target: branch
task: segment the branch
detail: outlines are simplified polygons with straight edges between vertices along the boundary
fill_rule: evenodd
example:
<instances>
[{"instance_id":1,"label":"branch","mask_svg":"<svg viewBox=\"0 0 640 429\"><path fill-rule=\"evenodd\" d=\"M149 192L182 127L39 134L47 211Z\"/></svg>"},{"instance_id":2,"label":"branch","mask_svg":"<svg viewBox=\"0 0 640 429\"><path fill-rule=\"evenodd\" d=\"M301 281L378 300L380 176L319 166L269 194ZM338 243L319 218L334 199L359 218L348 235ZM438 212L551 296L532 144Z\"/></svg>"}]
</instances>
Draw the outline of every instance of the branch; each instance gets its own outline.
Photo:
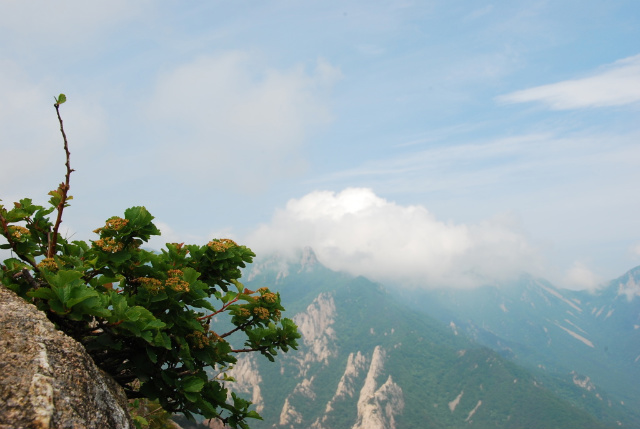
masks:
<instances>
[{"instance_id":1,"label":"branch","mask_svg":"<svg viewBox=\"0 0 640 429\"><path fill-rule=\"evenodd\" d=\"M167 411L163 409L162 406L158 405L156 409L147 413L144 417L148 417L153 414L160 411L160 412L165 411L165 412Z\"/></svg>"},{"instance_id":2,"label":"branch","mask_svg":"<svg viewBox=\"0 0 640 429\"><path fill-rule=\"evenodd\" d=\"M24 267L21 271L14 275L14 279L17 279L21 277L25 279L31 286L34 290L38 289L40 286L31 275L29 271L25 268Z\"/></svg>"},{"instance_id":3,"label":"branch","mask_svg":"<svg viewBox=\"0 0 640 429\"><path fill-rule=\"evenodd\" d=\"M263 346L259 347L253 348L235 349L232 349L231 352L236 353L243 353L254 352L258 351L263 352L269 349L269 346Z\"/></svg>"},{"instance_id":4,"label":"branch","mask_svg":"<svg viewBox=\"0 0 640 429\"><path fill-rule=\"evenodd\" d=\"M204 320L212 317L226 310L229 306L238 301L239 297L236 296L234 299L227 303L223 305L221 309L209 315L203 316L196 319L199 321Z\"/></svg>"},{"instance_id":5,"label":"branch","mask_svg":"<svg viewBox=\"0 0 640 429\"><path fill-rule=\"evenodd\" d=\"M243 324L240 325L228 332L218 336L221 338L224 338L230 335L251 325L252 321L248 321Z\"/></svg>"},{"instance_id":6,"label":"branch","mask_svg":"<svg viewBox=\"0 0 640 429\"><path fill-rule=\"evenodd\" d=\"M60 103L58 99L54 105L60 125L60 130L63 137L65 154L66 156L66 169L65 182L61 184L58 189L61 194L61 200L57 207L57 218L53 230L52 238L49 244L49 248L46 257L51 258L54 256L57 243L59 227L62 221L62 215L68 196L68 192L70 188L70 174L74 171L70 166L70 153L68 147L68 141L63 125L63 121L59 111Z\"/></svg>"}]
</instances>

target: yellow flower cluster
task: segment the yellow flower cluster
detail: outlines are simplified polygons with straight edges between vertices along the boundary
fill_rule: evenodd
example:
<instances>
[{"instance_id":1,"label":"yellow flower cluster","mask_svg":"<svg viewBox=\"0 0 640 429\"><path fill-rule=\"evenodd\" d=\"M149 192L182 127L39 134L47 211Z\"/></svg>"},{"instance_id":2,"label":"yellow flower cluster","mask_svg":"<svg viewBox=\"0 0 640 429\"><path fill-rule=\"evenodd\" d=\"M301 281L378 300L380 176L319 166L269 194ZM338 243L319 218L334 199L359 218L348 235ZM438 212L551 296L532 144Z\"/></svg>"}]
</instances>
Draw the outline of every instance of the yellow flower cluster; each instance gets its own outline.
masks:
<instances>
[{"instance_id":1,"label":"yellow flower cluster","mask_svg":"<svg viewBox=\"0 0 640 429\"><path fill-rule=\"evenodd\" d=\"M225 339L220 336L215 332L213 331L209 331L208 335L209 339L214 341L217 342L225 342Z\"/></svg>"},{"instance_id":2,"label":"yellow flower cluster","mask_svg":"<svg viewBox=\"0 0 640 429\"><path fill-rule=\"evenodd\" d=\"M155 295L163 289L163 284L160 280L153 278L148 278L143 277L135 279L135 280L151 293Z\"/></svg>"},{"instance_id":3,"label":"yellow flower cluster","mask_svg":"<svg viewBox=\"0 0 640 429\"><path fill-rule=\"evenodd\" d=\"M255 307L253 310L254 314L259 317L259 318L264 320L269 318L269 310L265 308L261 307Z\"/></svg>"},{"instance_id":4,"label":"yellow flower cluster","mask_svg":"<svg viewBox=\"0 0 640 429\"><path fill-rule=\"evenodd\" d=\"M118 231L125 227L129 222L129 220L118 217L112 217L106 221L105 227L98 228L92 231L97 234L100 234L104 230Z\"/></svg>"},{"instance_id":5,"label":"yellow flower cluster","mask_svg":"<svg viewBox=\"0 0 640 429\"><path fill-rule=\"evenodd\" d=\"M177 277L171 277L166 280L166 286L170 287L172 289L177 292L189 292L190 288L189 287L189 283Z\"/></svg>"},{"instance_id":6,"label":"yellow flower cluster","mask_svg":"<svg viewBox=\"0 0 640 429\"><path fill-rule=\"evenodd\" d=\"M230 248L235 247L237 247L237 245L233 240L229 239L214 239L208 243L208 246L213 250L217 252L223 252Z\"/></svg>"},{"instance_id":7,"label":"yellow flower cluster","mask_svg":"<svg viewBox=\"0 0 640 429\"><path fill-rule=\"evenodd\" d=\"M113 217L109 219L106 222L105 228L110 230L117 231L121 230L123 228L129 223L129 219L123 219L119 217Z\"/></svg>"},{"instance_id":8,"label":"yellow flower cluster","mask_svg":"<svg viewBox=\"0 0 640 429\"><path fill-rule=\"evenodd\" d=\"M247 317L250 316L250 311L246 308L243 307L238 310L239 312L239 316L243 317Z\"/></svg>"},{"instance_id":9,"label":"yellow flower cluster","mask_svg":"<svg viewBox=\"0 0 640 429\"><path fill-rule=\"evenodd\" d=\"M41 261L41 262L37 264L37 267L42 269L43 268L47 269L50 271L57 271L59 267L58 266L58 265L53 258L46 258Z\"/></svg>"},{"instance_id":10,"label":"yellow flower cluster","mask_svg":"<svg viewBox=\"0 0 640 429\"><path fill-rule=\"evenodd\" d=\"M269 292L265 293L260 297L266 302L269 303L275 303L277 299L277 298L276 294Z\"/></svg>"},{"instance_id":11,"label":"yellow flower cluster","mask_svg":"<svg viewBox=\"0 0 640 429\"><path fill-rule=\"evenodd\" d=\"M167 276L171 278L176 277L180 277L183 275L183 271L178 269L171 269L173 270L168 270L167 274L169 275Z\"/></svg>"},{"instance_id":12,"label":"yellow flower cluster","mask_svg":"<svg viewBox=\"0 0 640 429\"><path fill-rule=\"evenodd\" d=\"M195 331L191 334L188 334L186 337L191 339L191 341L196 348L202 349L206 346L210 344L210 338L203 333L199 331Z\"/></svg>"},{"instance_id":13,"label":"yellow flower cluster","mask_svg":"<svg viewBox=\"0 0 640 429\"><path fill-rule=\"evenodd\" d=\"M20 226L14 226L10 227L11 231L11 235L15 238L19 240L23 235L29 235L30 233L28 229L24 227Z\"/></svg>"},{"instance_id":14,"label":"yellow flower cluster","mask_svg":"<svg viewBox=\"0 0 640 429\"><path fill-rule=\"evenodd\" d=\"M101 249L106 252L115 253L122 250L124 248L124 244L121 242L117 242L114 238L110 238L106 237L108 238L101 239L94 241L94 244Z\"/></svg>"}]
</instances>

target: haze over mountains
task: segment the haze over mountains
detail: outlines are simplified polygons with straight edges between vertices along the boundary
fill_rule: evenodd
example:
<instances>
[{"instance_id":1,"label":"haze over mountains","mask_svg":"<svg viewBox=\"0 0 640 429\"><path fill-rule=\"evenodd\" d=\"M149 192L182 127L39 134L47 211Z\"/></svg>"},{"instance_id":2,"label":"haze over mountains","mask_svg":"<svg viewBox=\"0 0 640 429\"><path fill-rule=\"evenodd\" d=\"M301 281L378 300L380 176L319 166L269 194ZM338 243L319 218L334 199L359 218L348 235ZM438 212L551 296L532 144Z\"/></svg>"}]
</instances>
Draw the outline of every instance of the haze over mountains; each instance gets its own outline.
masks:
<instances>
[{"instance_id":1,"label":"haze over mountains","mask_svg":"<svg viewBox=\"0 0 640 429\"><path fill-rule=\"evenodd\" d=\"M243 357L236 367L236 390L252 398L265 420L251 425L256 428L415 428L504 427L584 428L633 427L640 425L640 318L640 268L635 268L595 294L558 289L546 281L524 274L516 283L465 290L455 289L404 290L328 269L318 262L312 249L305 249L293 263L279 256L264 257L246 270L244 283L250 288L268 285L280 292L289 317L294 317L303 336L300 350L282 356L272 364L258 356Z\"/></svg>"}]
</instances>

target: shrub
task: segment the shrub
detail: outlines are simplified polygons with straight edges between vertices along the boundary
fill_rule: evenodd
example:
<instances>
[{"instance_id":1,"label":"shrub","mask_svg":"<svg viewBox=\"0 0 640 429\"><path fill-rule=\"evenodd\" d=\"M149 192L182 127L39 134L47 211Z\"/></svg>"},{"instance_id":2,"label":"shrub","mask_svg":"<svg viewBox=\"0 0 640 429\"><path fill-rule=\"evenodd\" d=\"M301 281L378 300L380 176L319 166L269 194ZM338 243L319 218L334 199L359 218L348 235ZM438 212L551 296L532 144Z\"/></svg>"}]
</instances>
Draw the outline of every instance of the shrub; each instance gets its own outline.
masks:
<instances>
[{"instance_id":1,"label":"shrub","mask_svg":"<svg viewBox=\"0 0 640 429\"><path fill-rule=\"evenodd\" d=\"M60 125L66 157L66 180L50 193L49 205L39 206L26 197L8 208L0 203L0 234L7 240L0 248L11 250L12 256L0 264L0 282L37 306L63 331L83 344L98 366L107 372L123 387L129 398L145 398L157 401L166 411L183 413L191 419L195 413L208 418L219 418L231 427L247 428L246 418L261 418L256 412L248 409L251 403L229 392L225 384L234 380L227 374L239 353L258 352L273 361L278 352L296 348L300 335L293 321L282 317L280 295L264 287L256 291L249 290L240 283L241 271L256 256L251 250L228 239L215 239L202 246L169 242L161 252L148 251L142 246L154 235L161 235L150 213L142 206L128 208L122 217L112 216L95 232L99 237L89 242L68 240L58 233L63 213L72 198L69 194L71 173L69 149L59 106L67 100L62 93L54 104ZM210 379L205 371L210 367L217 376Z\"/></svg>"}]
</instances>

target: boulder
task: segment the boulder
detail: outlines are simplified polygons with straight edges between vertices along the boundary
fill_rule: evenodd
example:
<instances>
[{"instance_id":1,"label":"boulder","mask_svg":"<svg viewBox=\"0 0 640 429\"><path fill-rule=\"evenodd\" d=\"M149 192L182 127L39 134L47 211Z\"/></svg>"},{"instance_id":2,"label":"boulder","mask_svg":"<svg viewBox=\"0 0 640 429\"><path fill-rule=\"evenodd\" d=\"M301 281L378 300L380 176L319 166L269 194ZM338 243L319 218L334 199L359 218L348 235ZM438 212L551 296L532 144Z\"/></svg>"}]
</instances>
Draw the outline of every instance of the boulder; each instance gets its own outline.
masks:
<instances>
[{"instance_id":1,"label":"boulder","mask_svg":"<svg viewBox=\"0 0 640 429\"><path fill-rule=\"evenodd\" d=\"M120 386L111 378L96 366L81 344L60 331L33 305L27 302L0 284L0 429L29 428L102 429L109 428L126 429L134 427L128 411L127 398Z\"/></svg>"}]
</instances>

